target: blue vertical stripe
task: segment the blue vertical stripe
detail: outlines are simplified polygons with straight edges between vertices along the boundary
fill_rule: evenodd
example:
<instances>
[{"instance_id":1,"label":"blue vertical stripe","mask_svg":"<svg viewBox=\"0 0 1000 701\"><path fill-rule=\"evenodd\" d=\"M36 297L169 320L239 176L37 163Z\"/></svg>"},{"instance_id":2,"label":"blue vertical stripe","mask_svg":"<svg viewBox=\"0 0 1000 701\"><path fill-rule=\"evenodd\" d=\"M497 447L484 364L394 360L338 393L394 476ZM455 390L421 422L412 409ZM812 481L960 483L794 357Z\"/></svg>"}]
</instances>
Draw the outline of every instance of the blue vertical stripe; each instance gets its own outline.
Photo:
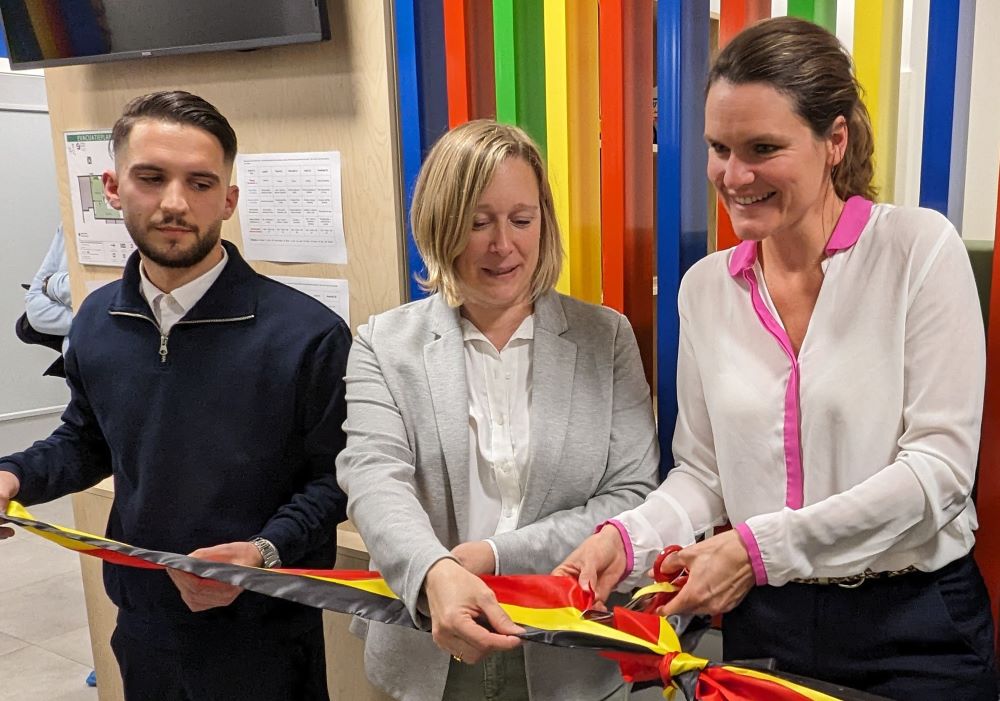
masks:
<instances>
[{"instance_id":1,"label":"blue vertical stripe","mask_svg":"<svg viewBox=\"0 0 1000 701\"><path fill-rule=\"evenodd\" d=\"M704 88L709 66L709 33L710 19L709 4L702 2L685 2L681 4L682 24L680 78L681 84L681 114L680 207L680 272L681 276L696 262L707 254L708 203L707 171L707 149L704 139Z\"/></svg>"},{"instance_id":2,"label":"blue vertical stripe","mask_svg":"<svg viewBox=\"0 0 1000 701\"><path fill-rule=\"evenodd\" d=\"M931 208L947 215L948 206L954 110L957 48L960 4L957 0L931 0L929 10L929 22L921 171L919 202L921 206Z\"/></svg>"},{"instance_id":3,"label":"blue vertical stripe","mask_svg":"<svg viewBox=\"0 0 1000 701\"><path fill-rule=\"evenodd\" d=\"M684 13L683 6L693 3L659 2L657 6L657 43L656 52L658 103L657 134L658 138L656 212L657 297L656 303L658 431L661 451L661 477L673 466L671 446L677 411L676 390L676 374L679 327L677 300L680 277L680 266L682 135L682 42Z\"/></svg>"},{"instance_id":4,"label":"blue vertical stripe","mask_svg":"<svg viewBox=\"0 0 1000 701\"><path fill-rule=\"evenodd\" d=\"M417 3L416 28L416 38L419 68L419 96L421 115L421 140L422 154L425 155L433 145L448 129L448 114L446 68L444 34L443 3L438 0L434 2L421 1Z\"/></svg>"},{"instance_id":5,"label":"blue vertical stripe","mask_svg":"<svg viewBox=\"0 0 1000 701\"><path fill-rule=\"evenodd\" d=\"M406 213L410 210L413 192L422 159L421 124L421 114L419 88L419 68L415 6L420 0L397 0L395 4L397 72L399 103L399 123L403 182ZM416 282L416 276L425 270L423 262L416 247L409 224L410 217L406 216L406 253L407 287L410 300L418 299L426 295Z\"/></svg>"}]
</instances>

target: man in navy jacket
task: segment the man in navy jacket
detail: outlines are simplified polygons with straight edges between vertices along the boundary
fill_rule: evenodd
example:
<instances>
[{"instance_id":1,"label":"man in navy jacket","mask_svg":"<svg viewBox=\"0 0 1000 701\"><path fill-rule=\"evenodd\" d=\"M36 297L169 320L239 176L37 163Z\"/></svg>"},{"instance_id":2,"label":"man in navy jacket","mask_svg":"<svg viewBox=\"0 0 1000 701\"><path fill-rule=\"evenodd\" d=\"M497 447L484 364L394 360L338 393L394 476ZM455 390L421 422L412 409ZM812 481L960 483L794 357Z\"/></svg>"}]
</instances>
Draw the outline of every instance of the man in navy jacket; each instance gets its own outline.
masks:
<instances>
[{"instance_id":1,"label":"man in navy jacket","mask_svg":"<svg viewBox=\"0 0 1000 701\"><path fill-rule=\"evenodd\" d=\"M210 103L188 93L165 91L131 101L114 127L115 171L103 174L109 204L123 212L127 229L139 249L127 263L123 278L88 295L73 325L65 364L72 395L59 429L25 451L0 460L0 512L13 497L31 505L86 488L113 474L115 498L107 529L108 537L146 548L192 554L205 559L265 567L323 568L333 566L337 525L344 517L345 497L336 483L335 459L344 444L344 371L352 336L342 320L318 301L252 271L233 245L220 239L221 225L235 210L239 190L230 184L237 137L226 120ZM327 699L321 612L178 572L143 570L105 564L105 586L120 612L112 642L129 699Z\"/></svg>"}]
</instances>

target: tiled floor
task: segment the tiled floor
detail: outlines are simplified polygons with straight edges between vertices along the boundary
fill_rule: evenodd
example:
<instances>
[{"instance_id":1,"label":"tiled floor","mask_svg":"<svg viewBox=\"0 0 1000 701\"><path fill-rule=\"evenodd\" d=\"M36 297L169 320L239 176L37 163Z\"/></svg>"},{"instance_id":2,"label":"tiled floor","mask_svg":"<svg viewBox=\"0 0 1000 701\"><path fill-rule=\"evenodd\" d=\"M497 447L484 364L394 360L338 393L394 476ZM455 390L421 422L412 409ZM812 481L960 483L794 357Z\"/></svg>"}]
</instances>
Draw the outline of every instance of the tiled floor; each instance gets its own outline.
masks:
<instances>
[{"instance_id":1,"label":"tiled floor","mask_svg":"<svg viewBox=\"0 0 1000 701\"><path fill-rule=\"evenodd\" d=\"M86 686L85 680L92 668L92 659L78 556L30 534L18 532L15 537L0 542L0 701L11 701L32 698L48 701L97 701L97 690ZM68 497L32 508L32 512L41 519L64 525L73 525L72 503Z\"/></svg>"}]
</instances>

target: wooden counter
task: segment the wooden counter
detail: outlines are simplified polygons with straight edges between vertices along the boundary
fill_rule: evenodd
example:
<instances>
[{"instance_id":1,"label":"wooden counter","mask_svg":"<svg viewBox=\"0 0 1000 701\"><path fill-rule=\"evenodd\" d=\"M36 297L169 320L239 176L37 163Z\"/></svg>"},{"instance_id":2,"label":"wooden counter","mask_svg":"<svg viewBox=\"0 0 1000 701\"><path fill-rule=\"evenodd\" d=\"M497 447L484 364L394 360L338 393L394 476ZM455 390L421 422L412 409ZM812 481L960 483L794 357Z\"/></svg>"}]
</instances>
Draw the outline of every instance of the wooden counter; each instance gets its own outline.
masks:
<instances>
[{"instance_id":1,"label":"wooden counter","mask_svg":"<svg viewBox=\"0 0 1000 701\"><path fill-rule=\"evenodd\" d=\"M110 647L110 638L115 626L116 609L105 593L102 576L102 562L97 558L80 555L87 612L100 701L122 701L124 697L117 663ZM324 611L328 683L331 700L389 701L389 697L368 683L363 670L363 643L348 632L350 616ZM73 503L76 529L90 533L104 534L114 494L111 478L86 491L73 496ZM364 544L351 523L347 522L338 527L338 548L337 567L343 569L368 569L368 556Z\"/></svg>"}]
</instances>

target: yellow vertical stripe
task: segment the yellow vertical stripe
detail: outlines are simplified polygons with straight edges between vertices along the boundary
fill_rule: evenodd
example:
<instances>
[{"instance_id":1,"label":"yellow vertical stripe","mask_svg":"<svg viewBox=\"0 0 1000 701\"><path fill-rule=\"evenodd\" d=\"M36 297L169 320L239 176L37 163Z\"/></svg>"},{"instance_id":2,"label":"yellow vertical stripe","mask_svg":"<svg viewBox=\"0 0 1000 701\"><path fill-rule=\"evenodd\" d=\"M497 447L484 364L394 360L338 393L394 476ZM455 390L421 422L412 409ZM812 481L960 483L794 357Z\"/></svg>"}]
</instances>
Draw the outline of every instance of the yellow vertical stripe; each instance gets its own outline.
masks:
<instances>
[{"instance_id":1,"label":"yellow vertical stripe","mask_svg":"<svg viewBox=\"0 0 1000 701\"><path fill-rule=\"evenodd\" d=\"M548 168L557 217L561 228L562 243L565 254L564 264L556 287L559 292L571 294L573 253L568 234L574 225L570 212L570 184L571 172L569 160L570 143L569 132L566 0L544 0L544 36L546 95L546 127Z\"/></svg>"},{"instance_id":2,"label":"yellow vertical stripe","mask_svg":"<svg viewBox=\"0 0 1000 701\"><path fill-rule=\"evenodd\" d=\"M571 293L576 298L599 304L602 300L600 175L600 109L598 0L573 0L567 3L567 64L572 67L568 82L568 105L570 189L570 228L568 235L571 252Z\"/></svg>"},{"instance_id":3,"label":"yellow vertical stripe","mask_svg":"<svg viewBox=\"0 0 1000 701\"><path fill-rule=\"evenodd\" d=\"M871 116L875 139L875 184L883 201L893 201L895 193L895 169L899 95L899 81L901 46L902 0L867 0L855 15L853 54L859 80L865 92L864 100Z\"/></svg>"}]
</instances>

